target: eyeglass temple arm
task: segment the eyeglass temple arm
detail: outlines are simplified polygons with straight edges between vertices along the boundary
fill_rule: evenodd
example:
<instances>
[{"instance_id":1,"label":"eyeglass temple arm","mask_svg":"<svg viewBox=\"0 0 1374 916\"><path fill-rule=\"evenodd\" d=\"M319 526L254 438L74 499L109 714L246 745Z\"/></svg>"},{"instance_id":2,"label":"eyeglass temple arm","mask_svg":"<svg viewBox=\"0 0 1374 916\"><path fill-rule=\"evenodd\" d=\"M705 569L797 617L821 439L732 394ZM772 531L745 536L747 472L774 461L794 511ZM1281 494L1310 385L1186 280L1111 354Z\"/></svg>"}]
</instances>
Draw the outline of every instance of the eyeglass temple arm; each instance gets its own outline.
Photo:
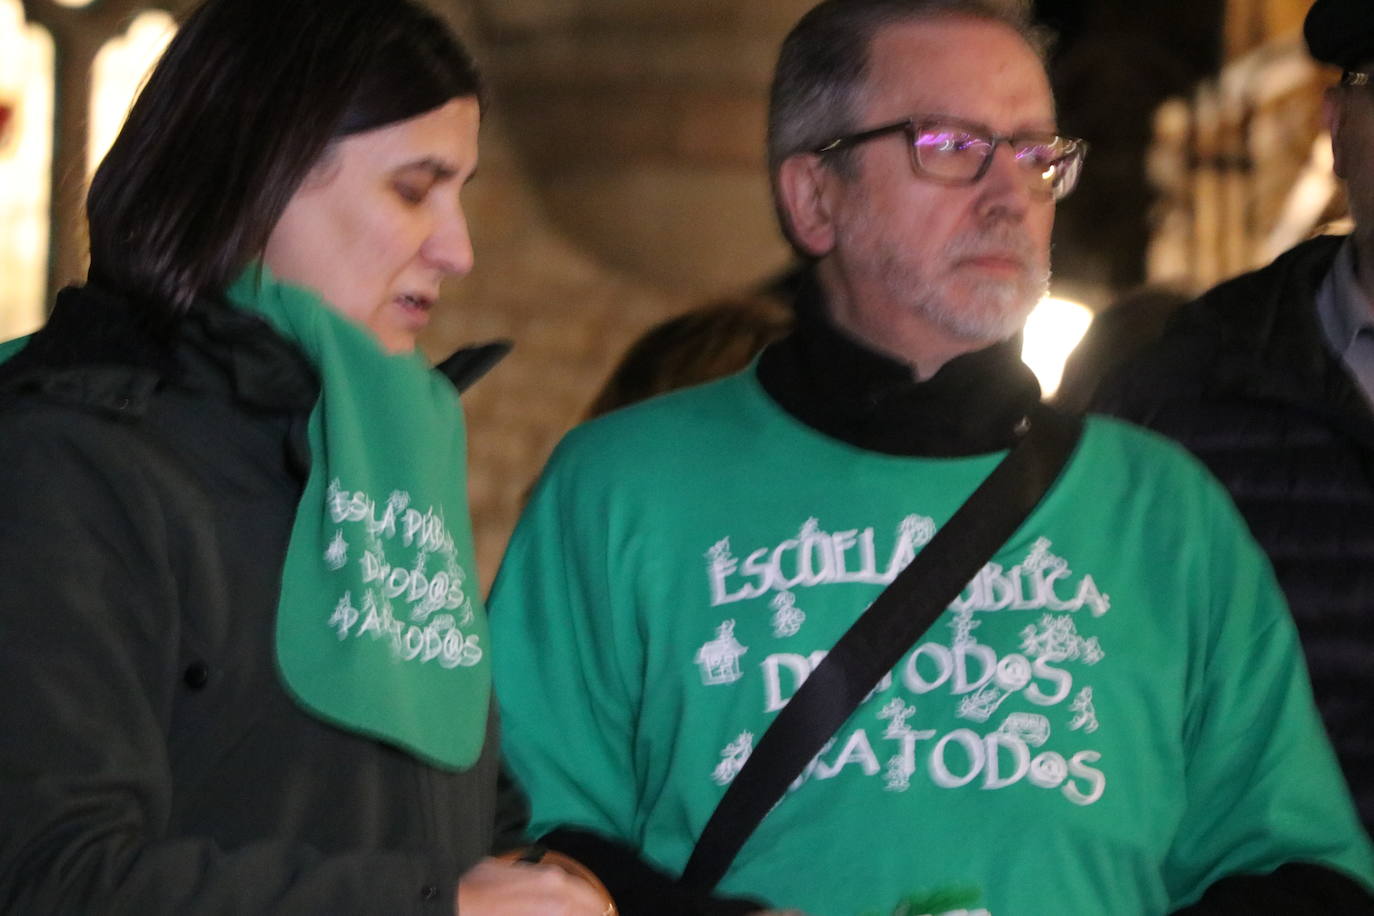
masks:
<instances>
[{"instance_id":1,"label":"eyeglass temple arm","mask_svg":"<svg viewBox=\"0 0 1374 916\"><path fill-rule=\"evenodd\" d=\"M907 119L902 121L880 126L857 133L836 138L813 150L813 154L822 154L849 147L879 136L907 129L911 126L911 120Z\"/></svg>"}]
</instances>

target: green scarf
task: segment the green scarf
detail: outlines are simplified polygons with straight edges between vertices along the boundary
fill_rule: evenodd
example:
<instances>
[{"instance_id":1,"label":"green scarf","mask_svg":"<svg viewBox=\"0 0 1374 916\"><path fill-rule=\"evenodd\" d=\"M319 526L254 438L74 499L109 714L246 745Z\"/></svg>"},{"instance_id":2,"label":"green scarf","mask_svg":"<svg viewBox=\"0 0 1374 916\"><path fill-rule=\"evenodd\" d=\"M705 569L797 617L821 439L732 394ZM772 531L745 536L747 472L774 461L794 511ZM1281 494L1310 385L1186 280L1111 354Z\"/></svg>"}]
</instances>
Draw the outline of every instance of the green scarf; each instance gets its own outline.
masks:
<instances>
[{"instance_id":1,"label":"green scarf","mask_svg":"<svg viewBox=\"0 0 1374 916\"><path fill-rule=\"evenodd\" d=\"M310 472L297 512L284 566L276 629L278 660L286 686L306 709L345 728L389 741L432 763L460 769L476 762L484 742L490 695L487 622L477 583L467 500L465 429L456 389L417 354L386 355L367 331L343 317L311 293L276 281L265 269L254 264L226 292L231 303L261 315L303 351L322 379L321 395L309 418Z\"/></svg>"},{"instance_id":2,"label":"green scarf","mask_svg":"<svg viewBox=\"0 0 1374 916\"><path fill-rule=\"evenodd\" d=\"M0 341L0 363L4 362L11 357L16 354L27 345L30 335L26 335L20 337L4 341Z\"/></svg>"},{"instance_id":3,"label":"green scarf","mask_svg":"<svg viewBox=\"0 0 1374 916\"><path fill-rule=\"evenodd\" d=\"M310 474L297 510L284 568L276 627L278 660L287 688L305 709L341 727L389 741L436 765L463 769L476 761L484 744L490 694L487 621L477 585L467 498L465 427L456 389L417 355L386 355L367 331L346 319L310 292L278 282L262 267L253 264L226 291L231 303L261 315L303 351L322 379L321 395L309 418ZM0 342L0 363L24 348L29 337Z\"/></svg>"}]
</instances>

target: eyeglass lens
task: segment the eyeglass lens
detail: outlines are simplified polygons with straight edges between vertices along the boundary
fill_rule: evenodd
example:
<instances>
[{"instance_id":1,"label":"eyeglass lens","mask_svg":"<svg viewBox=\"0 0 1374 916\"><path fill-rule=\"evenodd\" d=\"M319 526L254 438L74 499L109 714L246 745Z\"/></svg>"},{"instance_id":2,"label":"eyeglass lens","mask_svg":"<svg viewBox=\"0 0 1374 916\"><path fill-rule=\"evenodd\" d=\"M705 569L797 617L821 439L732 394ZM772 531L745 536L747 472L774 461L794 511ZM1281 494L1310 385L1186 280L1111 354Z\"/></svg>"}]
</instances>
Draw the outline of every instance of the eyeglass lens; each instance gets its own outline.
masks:
<instances>
[{"instance_id":1,"label":"eyeglass lens","mask_svg":"<svg viewBox=\"0 0 1374 916\"><path fill-rule=\"evenodd\" d=\"M915 125L912 140L913 163L917 170L937 179L960 182L977 180L985 171L999 143L1004 139L956 125L932 123ZM1009 139L1015 159L1042 188L1060 198L1070 192L1077 179L1080 157L1073 142L1057 136L1048 135Z\"/></svg>"}]
</instances>

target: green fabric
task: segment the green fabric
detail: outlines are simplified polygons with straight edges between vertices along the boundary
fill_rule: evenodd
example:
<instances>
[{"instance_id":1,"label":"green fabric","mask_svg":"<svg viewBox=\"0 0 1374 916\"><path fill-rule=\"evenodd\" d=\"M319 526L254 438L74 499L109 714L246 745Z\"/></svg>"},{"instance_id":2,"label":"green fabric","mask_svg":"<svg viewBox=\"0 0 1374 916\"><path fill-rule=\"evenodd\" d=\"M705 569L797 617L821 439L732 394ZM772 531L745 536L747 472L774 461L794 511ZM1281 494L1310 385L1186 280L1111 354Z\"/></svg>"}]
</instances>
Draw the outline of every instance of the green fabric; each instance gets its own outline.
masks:
<instances>
[{"instance_id":1,"label":"green fabric","mask_svg":"<svg viewBox=\"0 0 1374 916\"><path fill-rule=\"evenodd\" d=\"M366 330L348 321L309 292L276 281L263 269L253 266L232 285L227 296L235 305L261 314L303 351L322 379L322 394L308 421L311 469L297 512L285 564L277 621L277 657L286 685L303 706L329 722L397 744L422 759L455 769L472 765L483 746L490 695L487 624L476 581L465 479L465 431L456 389L417 354L386 355Z\"/></svg>"},{"instance_id":2,"label":"green fabric","mask_svg":"<svg viewBox=\"0 0 1374 916\"><path fill-rule=\"evenodd\" d=\"M1045 501L816 759L746 844L720 889L821 916L892 913L902 901L951 899L961 888L978 890L954 905L999 916L1155 916L1188 905L1221 875L1265 872L1288 860L1324 863L1374 883L1374 862L1314 709L1294 631L1269 567L1223 492L1195 461L1157 437L1111 420L1090 419L1077 455ZM572 432L557 450L512 540L492 595L495 678L503 716L503 750L531 797L535 835L561 823L583 827L638 847L649 860L676 875L739 764L819 658L1001 458L996 454L963 459L906 458L865 452L819 435L779 410L748 373L611 414Z\"/></svg>"},{"instance_id":3,"label":"green fabric","mask_svg":"<svg viewBox=\"0 0 1374 916\"><path fill-rule=\"evenodd\" d=\"M27 344L29 340L28 335L5 341L0 341L0 364L12 357Z\"/></svg>"}]
</instances>

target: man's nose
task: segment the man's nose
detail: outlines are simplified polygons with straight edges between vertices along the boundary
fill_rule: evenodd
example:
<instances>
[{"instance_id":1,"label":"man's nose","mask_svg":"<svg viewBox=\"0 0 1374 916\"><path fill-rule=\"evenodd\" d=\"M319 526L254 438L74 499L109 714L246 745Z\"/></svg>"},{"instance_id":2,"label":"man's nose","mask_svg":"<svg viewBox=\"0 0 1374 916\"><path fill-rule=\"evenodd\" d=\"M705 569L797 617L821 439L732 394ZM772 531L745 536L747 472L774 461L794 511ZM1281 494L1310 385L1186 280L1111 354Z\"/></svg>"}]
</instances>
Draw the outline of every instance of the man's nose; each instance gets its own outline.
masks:
<instances>
[{"instance_id":1,"label":"man's nose","mask_svg":"<svg viewBox=\"0 0 1374 916\"><path fill-rule=\"evenodd\" d=\"M1017 160L1015 150L1009 141L1001 141L993 150L992 159L980 184L981 201L987 208L1000 210L1019 219L1027 213L1032 205L1041 200L1049 201L1053 199L1036 186L1040 178L1027 169L1025 165Z\"/></svg>"}]
</instances>

